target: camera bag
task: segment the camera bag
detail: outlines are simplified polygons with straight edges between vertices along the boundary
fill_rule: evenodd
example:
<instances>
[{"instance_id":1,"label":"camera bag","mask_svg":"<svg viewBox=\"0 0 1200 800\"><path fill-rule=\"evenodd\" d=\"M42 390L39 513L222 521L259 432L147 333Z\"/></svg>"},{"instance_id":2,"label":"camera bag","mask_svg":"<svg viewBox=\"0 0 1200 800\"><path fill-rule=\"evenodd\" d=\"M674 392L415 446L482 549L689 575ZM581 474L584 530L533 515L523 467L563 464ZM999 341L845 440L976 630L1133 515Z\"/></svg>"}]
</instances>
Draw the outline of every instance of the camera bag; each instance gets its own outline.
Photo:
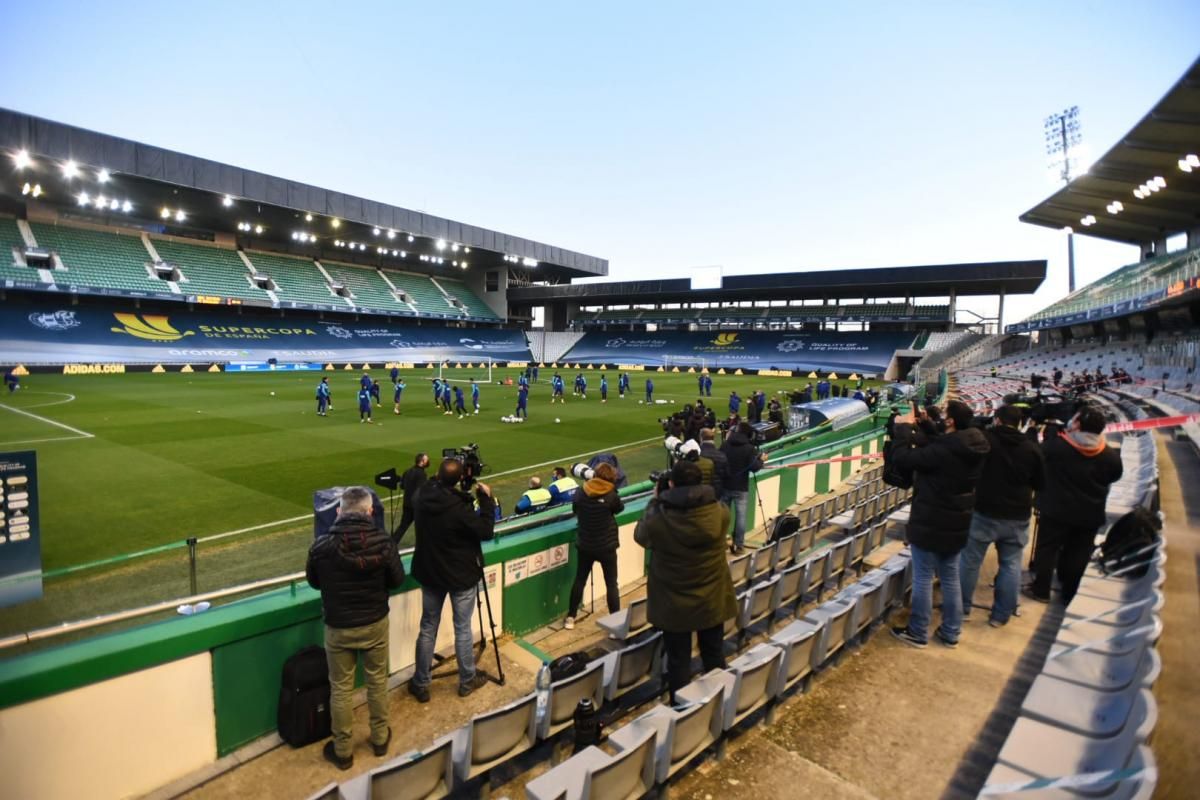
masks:
<instances>
[{"instance_id":1,"label":"camera bag","mask_svg":"<svg viewBox=\"0 0 1200 800\"><path fill-rule=\"evenodd\" d=\"M1153 546L1158 542L1162 523L1158 515L1140 506L1121 517L1112 525L1100 547L1099 566L1106 575L1117 572L1130 579L1140 578L1148 572L1150 563L1154 558Z\"/></svg>"},{"instance_id":2,"label":"camera bag","mask_svg":"<svg viewBox=\"0 0 1200 800\"><path fill-rule=\"evenodd\" d=\"M300 747L330 737L331 731L330 688L325 649L319 646L311 646L302 649L288 658L283 665L277 715L277 728L281 739L294 747Z\"/></svg>"}]
</instances>

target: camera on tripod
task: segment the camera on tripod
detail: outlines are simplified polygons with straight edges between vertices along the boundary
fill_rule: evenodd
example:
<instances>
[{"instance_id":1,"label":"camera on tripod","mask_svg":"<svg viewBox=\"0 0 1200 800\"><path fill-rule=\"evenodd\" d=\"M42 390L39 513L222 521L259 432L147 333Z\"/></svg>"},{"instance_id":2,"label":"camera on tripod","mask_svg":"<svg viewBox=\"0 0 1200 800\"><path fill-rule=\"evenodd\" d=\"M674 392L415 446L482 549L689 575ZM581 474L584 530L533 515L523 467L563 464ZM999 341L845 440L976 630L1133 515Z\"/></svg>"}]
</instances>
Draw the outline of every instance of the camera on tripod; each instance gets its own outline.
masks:
<instances>
[{"instance_id":1,"label":"camera on tripod","mask_svg":"<svg viewBox=\"0 0 1200 800\"><path fill-rule=\"evenodd\" d=\"M671 475L671 470L667 469L663 470L658 470L650 472L648 477L650 481L654 483L657 491L661 492L669 489L669 482Z\"/></svg>"},{"instance_id":2,"label":"camera on tripod","mask_svg":"<svg viewBox=\"0 0 1200 800\"><path fill-rule=\"evenodd\" d=\"M486 470L486 465L480 458L478 445L474 443L470 443L460 448L445 448L442 452L443 459L454 459L463 465L462 477L460 481L460 486L463 491L469 491L479 477Z\"/></svg>"}]
</instances>

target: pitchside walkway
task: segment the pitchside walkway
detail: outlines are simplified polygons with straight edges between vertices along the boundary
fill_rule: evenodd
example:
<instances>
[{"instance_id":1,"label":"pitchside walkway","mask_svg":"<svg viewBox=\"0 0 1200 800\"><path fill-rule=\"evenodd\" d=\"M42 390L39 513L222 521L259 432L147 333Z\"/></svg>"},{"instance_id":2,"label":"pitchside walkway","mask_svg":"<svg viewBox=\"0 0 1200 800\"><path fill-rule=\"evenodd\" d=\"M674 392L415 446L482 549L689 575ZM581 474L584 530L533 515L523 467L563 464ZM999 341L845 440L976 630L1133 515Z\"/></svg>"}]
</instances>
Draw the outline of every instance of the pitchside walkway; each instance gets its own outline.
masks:
<instances>
[{"instance_id":1,"label":"pitchside walkway","mask_svg":"<svg viewBox=\"0 0 1200 800\"><path fill-rule=\"evenodd\" d=\"M807 693L795 693L780 705L773 725L756 725L732 737L725 760L706 759L671 785L672 796L698 800L808 796L833 797L973 797L983 785L1028 687L1040 668L1061 621L1060 607L1026 603L1019 618L999 630L986 625L986 613L977 609L965 627L960 648L949 650L933 645L919 652L892 640L881 625L863 645L851 648L838 665L819 672ZM390 696L394 740L388 756L375 759L365 741L365 706L357 708L355 766L349 773L341 773L321 759L321 743L297 750L264 743L258 751L248 750L213 773L213 779L181 795L190 798L305 797L326 784L345 781L411 749L426 747L437 737L532 690L539 652L556 655L596 647L606 637L590 616L570 632L554 626L501 646L507 685L489 685L466 699L456 697L454 678L435 682L433 703L419 706L401 687ZM1156 797L1187 796L1200 781L1200 737L1194 724L1200 713L1194 656L1200 649L1200 616L1196 569L1200 535L1200 459L1190 445L1160 439L1161 492L1170 543L1163 636L1159 643L1164 670L1155 690L1161 716L1152 741L1160 772ZM493 797L523 798L525 784L551 768L544 759L524 771L498 775ZM990 557L981 576L976 605L990 604L987 587L996 565ZM894 542L868 557L868 567L881 563L901 545ZM180 797L182 786L166 787L154 797ZM625 597L625 604L645 594L641 587ZM486 656L480 663L494 669L494 657ZM748 645L766 639L760 632ZM627 712L618 726L636 714Z\"/></svg>"}]
</instances>

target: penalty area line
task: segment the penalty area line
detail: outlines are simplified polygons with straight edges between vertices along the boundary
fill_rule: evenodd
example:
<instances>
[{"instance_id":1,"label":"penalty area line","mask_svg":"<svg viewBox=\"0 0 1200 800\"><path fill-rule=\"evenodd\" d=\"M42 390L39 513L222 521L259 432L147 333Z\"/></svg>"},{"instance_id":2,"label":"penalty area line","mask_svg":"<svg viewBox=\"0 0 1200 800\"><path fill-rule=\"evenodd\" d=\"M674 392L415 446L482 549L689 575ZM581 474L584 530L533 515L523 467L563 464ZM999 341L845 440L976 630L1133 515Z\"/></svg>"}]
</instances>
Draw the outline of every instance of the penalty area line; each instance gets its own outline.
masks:
<instances>
[{"instance_id":1,"label":"penalty area line","mask_svg":"<svg viewBox=\"0 0 1200 800\"><path fill-rule=\"evenodd\" d=\"M76 434L78 438L94 438L93 434L87 432L62 423L6 404L0 403L0 407L14 413L25 416L70 432Z\"/></svg>"}]
</instances>

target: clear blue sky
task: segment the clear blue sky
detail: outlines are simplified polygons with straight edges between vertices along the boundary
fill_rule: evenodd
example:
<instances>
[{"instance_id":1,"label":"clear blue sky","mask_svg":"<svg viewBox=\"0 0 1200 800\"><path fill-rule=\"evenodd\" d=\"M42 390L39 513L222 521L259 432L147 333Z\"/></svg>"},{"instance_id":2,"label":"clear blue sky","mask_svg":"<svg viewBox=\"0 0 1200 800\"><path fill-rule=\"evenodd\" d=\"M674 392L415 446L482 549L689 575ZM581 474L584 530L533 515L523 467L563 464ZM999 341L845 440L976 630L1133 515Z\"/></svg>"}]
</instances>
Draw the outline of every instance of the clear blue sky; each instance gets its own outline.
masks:
<instances>
[{"instance_id":1,"label":"clear blue sky","mask_svg":"<svg viewBox=\"0 0 1200 800\"><path fill-rule=\"evenodd\" d=\"M1051 276L1038 296L1009 300L1011 322L1066 293L1063 235L1017 222L1017 216L1053 191L1043 156L1042 118L1077 103L1093 156L1101 154L1141 118L1197 55L1200 2L815 3L549 2L403 3L69 3L45 0L6 4L9 47L0 48L1 106L525 236L609 258L611 277L682 276L694 265L722 264L725 274L1047 257ZM1076 248L1081 284L1138 258L1135 249L1084 240Z\"/></svg>"}]
</instances>

